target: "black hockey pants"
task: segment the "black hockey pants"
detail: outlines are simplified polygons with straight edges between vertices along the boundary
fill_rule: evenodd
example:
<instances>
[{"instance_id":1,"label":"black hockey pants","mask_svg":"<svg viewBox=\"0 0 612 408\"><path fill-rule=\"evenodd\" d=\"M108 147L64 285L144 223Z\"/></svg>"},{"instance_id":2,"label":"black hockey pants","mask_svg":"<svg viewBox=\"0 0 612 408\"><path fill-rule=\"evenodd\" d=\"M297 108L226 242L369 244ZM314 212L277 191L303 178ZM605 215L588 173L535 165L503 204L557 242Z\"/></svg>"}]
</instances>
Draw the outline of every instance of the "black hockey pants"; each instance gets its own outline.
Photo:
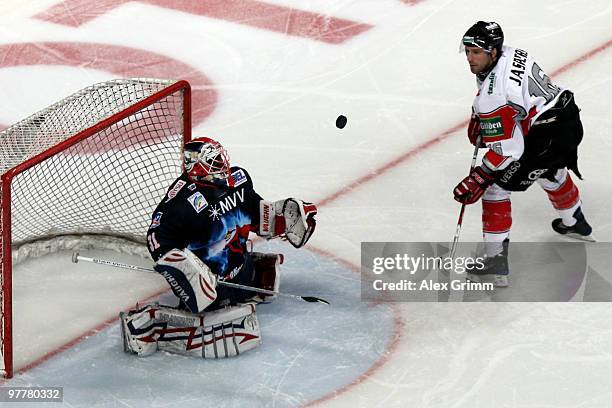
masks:
<instances>
[{"instance_id":1,"label":"black hockey pants","mask_svg":"<svg viewBox=\"0 0 612 408\"><path fill-rule=\"evenodd\" d=\"M499 173L496 182L501 187L509 191L524 191L539 178L547 178L552 181L557 170L566 167L574 172L581 179L577 164L578 154L577 149L583 137L583 129L579 114L580 110L575 103L572 92L566 91L560 97L558 103L552 108L541 115L533 125L525 139L525 149L521 158Z\"/></svg>"}]
</instances>

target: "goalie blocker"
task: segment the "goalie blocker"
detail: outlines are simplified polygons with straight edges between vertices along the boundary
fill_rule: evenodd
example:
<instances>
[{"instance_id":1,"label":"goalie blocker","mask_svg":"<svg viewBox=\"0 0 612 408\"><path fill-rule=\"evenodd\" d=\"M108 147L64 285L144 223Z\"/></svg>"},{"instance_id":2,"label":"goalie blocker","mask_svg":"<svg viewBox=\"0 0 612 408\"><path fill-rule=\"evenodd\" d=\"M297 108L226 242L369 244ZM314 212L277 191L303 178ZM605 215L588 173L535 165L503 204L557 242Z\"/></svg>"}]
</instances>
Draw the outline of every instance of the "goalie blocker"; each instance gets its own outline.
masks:
<instances>
[{"instance_id":1,"label":"goalie blocker","mask_svg":"<svg viewBox=\"0 0 612 408\"><path fill-rule=\"evenodd\" d=\"M268 303L277 297L274 295L266 295L243 289L234 289L221 286L217 286L218 277L207 265L188 249L181 250L173 249L164 254L155 264L154 269L164 277L175 294L180 300L180 307L188 310L193 313L201 313L208 309L216 309L223 306L229 306L247 302ZM272 291L278 291L280 279L280 265L283 261L283 256L279 254L270 254L254 252L245 254L245 261L240 271L232 282L248 286L252 286Z\"/></svg>"},{"instance_id":2,"label":"goalie blocker","mask_svg":"<svg viewBox=\"0 0 612 408\"><path fill-rule=\"evenodd\" d=\"M217 277L206 264L188 249L172 249L162 256L155 264L154 269L165 278L174 293L180 300L182 305L192 312L197 313L204 310L217 299Z\"/></svg>"}]
</instances>

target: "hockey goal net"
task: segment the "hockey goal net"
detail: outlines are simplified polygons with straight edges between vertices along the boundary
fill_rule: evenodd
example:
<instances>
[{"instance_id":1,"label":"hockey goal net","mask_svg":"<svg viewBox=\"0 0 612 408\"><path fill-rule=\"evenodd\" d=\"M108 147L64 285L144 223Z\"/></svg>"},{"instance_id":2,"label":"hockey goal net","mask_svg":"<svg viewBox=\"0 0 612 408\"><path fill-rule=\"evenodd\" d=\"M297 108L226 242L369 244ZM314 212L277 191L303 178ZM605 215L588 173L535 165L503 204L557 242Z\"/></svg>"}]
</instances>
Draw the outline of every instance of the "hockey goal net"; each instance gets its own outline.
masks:
<instances>
[{"instance_id":1,"label":"hockey goal net","mask_svg":"<svg viewBox=\"0 0 612 408\"><path fill-rule=\"evenodd\" d=\"M182 144L191 138L190 107L190 88L188 82L139 78L113 80L88 87L64 99L0 132L0 208L0 274L2 286L0 308L3 374L10 378L13 374L12 312L12 264L18 248L52 238L85 234L117 237L144 245L151 212L162 198L166 188L181 172Z\"/></svg>"}]
</instances>

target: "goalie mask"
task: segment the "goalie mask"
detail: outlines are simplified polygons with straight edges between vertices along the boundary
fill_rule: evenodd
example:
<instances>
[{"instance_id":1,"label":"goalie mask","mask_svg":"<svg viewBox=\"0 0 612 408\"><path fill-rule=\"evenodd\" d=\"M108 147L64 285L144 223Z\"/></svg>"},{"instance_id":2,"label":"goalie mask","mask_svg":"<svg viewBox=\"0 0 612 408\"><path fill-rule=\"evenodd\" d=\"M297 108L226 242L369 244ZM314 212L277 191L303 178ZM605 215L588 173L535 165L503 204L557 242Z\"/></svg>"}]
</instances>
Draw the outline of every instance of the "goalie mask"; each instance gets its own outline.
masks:
<instances>
[{"instance_id":1,"label":"goalie mask","mask_svg":"<svg viewBox=\"0 0 612 408\"><path fill-rule=\"evenodd\" d=\"M229 157L227 152L219 142L206 137L195 139L185 144L184 149L184 169L189 179L195 182L213 185L220 187L233 187L233 180L231 176Z\"/></svg>"}]
</instances>

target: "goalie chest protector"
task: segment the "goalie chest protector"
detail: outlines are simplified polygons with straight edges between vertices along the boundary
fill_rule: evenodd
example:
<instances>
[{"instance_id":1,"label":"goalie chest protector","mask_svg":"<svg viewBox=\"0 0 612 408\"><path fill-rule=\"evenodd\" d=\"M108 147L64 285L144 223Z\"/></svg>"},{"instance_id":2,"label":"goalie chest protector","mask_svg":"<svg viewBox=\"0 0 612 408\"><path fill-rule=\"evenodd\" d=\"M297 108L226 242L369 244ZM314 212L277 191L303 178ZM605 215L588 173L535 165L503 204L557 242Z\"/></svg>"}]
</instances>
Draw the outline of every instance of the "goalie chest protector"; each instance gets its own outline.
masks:
<instances>
[{"instance_id":1,"label":"goalie chest protector","mask_svg":"<svg viewBox=\"0 0 612 408\"><path fill-rule=\"evenodd\" d=\"M259 219L259 202L263 199L254 191L252 181L247 171L239 167L231 167L234 186L230 188L211 187L190 181L184 172L170 187L153 213L148 233L148 247L154 260L173 248L188 248L204 261L220 277L232 278L237 274L245 260L246 242L250 231L254 230Z\"/></svg>"}]
</instances>

